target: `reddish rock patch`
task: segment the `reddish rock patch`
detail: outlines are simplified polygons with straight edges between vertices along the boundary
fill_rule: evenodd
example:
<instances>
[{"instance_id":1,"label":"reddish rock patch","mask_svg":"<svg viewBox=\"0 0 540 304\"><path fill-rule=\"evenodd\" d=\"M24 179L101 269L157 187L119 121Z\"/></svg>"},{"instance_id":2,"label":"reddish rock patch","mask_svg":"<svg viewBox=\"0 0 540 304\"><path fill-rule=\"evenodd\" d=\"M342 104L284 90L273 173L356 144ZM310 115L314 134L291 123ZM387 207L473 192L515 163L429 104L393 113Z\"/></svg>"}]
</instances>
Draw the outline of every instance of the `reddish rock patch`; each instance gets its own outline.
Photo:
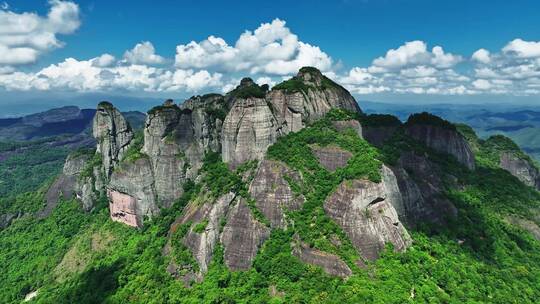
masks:
<instances>
[{"instance_id":1,"label":"reddish rock patch","mask_svg":"<svg viewBox=\"0 0 540 304\"><path fill-rule=\"evenodd\" d=\"M133 227L140 227L139 222L137 218L136 211L136 203L135 198L129 195L112 190L109 190L108 193L109 200L109 204L111 219L114 221L120 222Z\"/></svg>"}]
</instances>

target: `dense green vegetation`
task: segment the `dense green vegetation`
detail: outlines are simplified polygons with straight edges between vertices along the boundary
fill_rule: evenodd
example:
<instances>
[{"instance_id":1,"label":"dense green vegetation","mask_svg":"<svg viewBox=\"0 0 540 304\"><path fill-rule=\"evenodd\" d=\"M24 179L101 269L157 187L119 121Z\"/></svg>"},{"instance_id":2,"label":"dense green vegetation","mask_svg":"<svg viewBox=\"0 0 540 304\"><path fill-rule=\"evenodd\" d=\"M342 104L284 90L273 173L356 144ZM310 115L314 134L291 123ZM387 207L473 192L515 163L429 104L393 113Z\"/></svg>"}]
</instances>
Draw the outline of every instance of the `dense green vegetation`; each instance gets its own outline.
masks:
<instances>
[{"instance_id":1,"label":"dense green vegetation","mask_svg":"<svg viewBox=\"0 0 540 304\"><path fill-rule=\"evenodd\" d=\"M344 88L327 77L321 74L319 70L313 67L304 67L300 69L300 73L309 74L313 75L315 77L320 78L320 86L315 86L305 83L303 79L297 76L295 76L276 85L271 90L283 90L288 93L301 92L307 94L308 89L336 89L345 90Z\"/></svg>"},{"instance_id":2,"label":"dense green vegetation","mask_svg":"<svg viewBox=\"0 0 540 304\"><path fill-rule=\"evenodd\" d=\"M144 134L143 130L138 130L140 131L135 132L134 136L128 148L123 157L122 161L125 162L129 163L134 162L138 159L145 157L148 157L142 152L140 151L142 150L144 143Z\"/></svg>"},{"instance_id":3,"label":"dense green vegetation","mask_svg":"<svg viewBox=\"0 0 540 304\"><path fill-rule=\"evenodd\" d=\"M188 249L180 242L191 226L194 232L203 232L208 222L180 224L168 238L169 228L187 204L202 195L209 195L214 198L231 191L248 199L247 188L250 172L257 164L252 161L233 172L222 162L219 154L207 153L202 170L203 176L197 183L189 182L184 186L184 194L170 209L164 210L159 217L146 221L144 229L136 230L109 220L107 209L101 209L92 214L83 213L74 201L62 201L49 218L40 220L28 216L16 221L8 228L0 231L0 265L5 266L0 276L0 303L19 303L27 293L39 289L36 303L371 303L535 303L540 296L540 243L528 233L504 220L509 214L532 220L540 205L540 193L525 186L507 172L492 165L483 151L512 147L502 139L478 141L477 168L474 172L467 170L450 157L438 154L405 136L401 129L395 133L394 138L378 149L361 139L353 129L339 132L333 126L332 120L362 119L344 111L331 111L327 117L300 131L280 138L268 151L269 158L281 161L302 174L302 182L288 180L294 192L307 198L302 210L287 213L293 224L288 230L274 230L259 252L250 271L229 272L223 261L223 247L217 246L210 268L203 281L187 287L165 271L171 259L196 270L198 266ZM395 253L390 246L377 261L359 269L354 262L360 257L340 228L324 214L321 203L343 181L364 177L375 182L380 180L379 169L383 162L392 165L403 150L412 150L426 156L451 178L445 193L457 207L459 215L445 226L421 225L409 231L415 243L405 253ZM353 276L346 280L328 276L320 268L304 264L291 253L291 243L295 234L311 246L341 256L353 270ZM330 172L323 168L312 153L312 148L318 146L334 146L350 151L353 155L346 167ZM19 197L35 210L44 200L41 192ZM173 250L170 257L161 252L169 239ZM374 122L391 122L391 118L375 117ZM329 238L338 239L341 245L336 247Z\"/></svg>"},{"instance_id":4,"label":"dense green vegetation","mask_svg":"<svg viewBox=\"0 0 540 304\"><path fill-rule=\"evenodd\" d=\"M425 112L421 112L423 113L414 114L409 117L406 123L406 124L410 125L419 124L424 124L437 126L452 130L456 130L456 129L455 125L435 115Z\"/></svg>"},{"instance_id":5,"label":"dense green vegetation","mask_svg":"<svg viewBox=\"0 0 540 304\"><path fill-rule=\"evenodd\" d=\"M392 115L378 114L371 114L366 116L365 116L360 119L363 127L386 127L388 126L393 127L397 127L402 125L401 121L396 117Z\"/></svg>"},{"instance_id":6,"label":"dense green vegetation","mask_svg":"<svg viewBox=\"0 0 540 304\"><path fill-rule=\"evenodd\" d=\"M53 145L50 139L33 142L21 143L0 143L0 197L4 198L37 189L44 181L51 180L60 172L65 159L69 152L67 147L57 146Z\"/></svg>"},{"instance_id":7,"label":"dense green vegetation","mask_svg":"<svg viewBox=\"0 0 540 304\"><path fill-rule=\"evenodd\" d=\"M528 162L534 166L539 166L537 162L521 150L517 144L511 139L503 135L493 135L485 139L480 139L469 126L461 124L457 126L458 131L466 138L476 155L476 160L483 165L493 168L499 168L500 158L502 153L508 153L513 155Z\"/></svg>"},{"instance_id":8,"label":"dense green vegetation","mask_svg":"<svg viewBox=\"0 0 540 304\"><path fill-rule=\"evenodd\" d=\"M324 212L323 205L325 199L342 181L363 178L376 182L381 180L379 171L382 163L378 160L380 156L376 149L372 147L365 141L359 138L355 130L350 129L339 133L332 125L332 120L341 120L352 119L355 115L342 110L332 110L325 118L318 121L311 126L296 133L292 133L282 138L275 144L268 149L268 156L273 159L283 161L290 167L299 171L303 177L303 185L293 185L292 189L301 189L301 193L306 199L303 209L289 214L301 239L311 246L321 250L338 254L354 268L354 263L359 257L349 240L345 236L343 232ZM347 150L353 154L345 168L338 168L335 172L330 172L323 168L311 150L314 145L328 146L333 145ZM341 245L336 247L330 240L333 236L339 238Z\"/></svg>"},{"instance_id":9,"label":"dense green vegetation","mask_svg":"<svg viewBox=\"0 0 540 304\"><path fill-rule=\"evenodd\" d=\"M248 98L252 97L257 98L264 98L268 89L268 85L262 85L260 86L252 81L250 78L245 78L241 80L241 85L236 88L229 93L237 98Z\"/></svg>"}]
</instances>

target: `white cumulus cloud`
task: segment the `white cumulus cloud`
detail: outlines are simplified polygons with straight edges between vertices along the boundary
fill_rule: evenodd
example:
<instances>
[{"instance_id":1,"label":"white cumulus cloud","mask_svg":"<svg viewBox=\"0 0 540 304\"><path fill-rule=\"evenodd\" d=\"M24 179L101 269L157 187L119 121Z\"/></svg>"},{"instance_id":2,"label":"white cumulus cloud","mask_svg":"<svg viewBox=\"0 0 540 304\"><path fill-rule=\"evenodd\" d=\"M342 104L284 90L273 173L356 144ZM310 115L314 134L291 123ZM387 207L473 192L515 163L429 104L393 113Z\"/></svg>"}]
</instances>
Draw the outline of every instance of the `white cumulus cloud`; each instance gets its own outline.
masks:
<instances>
[{"instance_id":1,"label":"white cumulus cloud","mask_svg":"<svg viewBox=\"0 0 540 304\"><path fill-rule=\"evenodd\" d=\"M490 53L488 50L481 48L474 52L471 58L475 61L486 64L490 62L491 60Z\"/></svg>"},{"instance_id":2,"label":"white cumulus cloud","mask_svg":"<svg viewBox=\"0 0 540 304\"><path fill-rule=\"evenodd\" d=\"M297 72L300 67L308 65L316 67L323 71L329 71L332 66L332 59L318 47L301 41L286 26L286 22L276 18L270 23L263 23L255 31L247 31L240 35L234 46L227 43L222 37L211 36L200 42L191 41L190 43L177 46L175 60L176 66L180 68L205 68L228 72L246 71L252 74L263 73L275 75L287 75Z\"/></svg>"},{"instance_id":3,"label":"white cumulus cloud","mask_svg":"<svg viewBox=\"0 0 540 304\"><path fill-rule=\"evenodd\" d=\"M383 68L383 72L385 70L399 69L405 67L416 66L420 65L431 66L438 68L449 68L462 61L462 57L458 55L454 55L450 53L445 53L442 47L436 46L432 48L431 52L427 49L427 45L425 42L416 40L416 41L407 42L396 49L391 49L383 56L376 58L373 62L373 66Z\"/></svg>"},{"instance_id":4,"label":"white cumulus cloud","mask_svg":"<svg viewBox=\"0 0 540 304\"><path fill-rule=\"evenodd\" d=\"M71 1L49 0L50 9L47 16L40 16L35 13L16 13L8 10L9 7L4 5L2 10L0 10L0 65L16 65L32 63L36 61L40 55L46 52L63 46L63 43L58 39L57 35L62 34L70 34L77 30L80 25L79 6Z\"/></svg>"},{"instance_id":5,"label":"white cumulus cloud","mask_svg":"<svg viewBox=\"0 0 540 304\"><path fill-rule=\"evenodd\" d=\"M124 59L128 62L132 64L159 64L164 63L165 59L155 53L155 49L152 43L148 41L147 41L136 44L134 48L125 52L124 55Z\"/></svg>"},{"instance_id":6,"label":"white cumulus cloud","mask_svg":"<svg viewBox=\"0 0 540 304\"><path fill-rule=\"evenodd\" d=\"M540 42L530 41L525 41L518 38L508 43L502 50L505 53L514 54L520 58L531 58L540 57Z\"/></svg>"}]
</instances>

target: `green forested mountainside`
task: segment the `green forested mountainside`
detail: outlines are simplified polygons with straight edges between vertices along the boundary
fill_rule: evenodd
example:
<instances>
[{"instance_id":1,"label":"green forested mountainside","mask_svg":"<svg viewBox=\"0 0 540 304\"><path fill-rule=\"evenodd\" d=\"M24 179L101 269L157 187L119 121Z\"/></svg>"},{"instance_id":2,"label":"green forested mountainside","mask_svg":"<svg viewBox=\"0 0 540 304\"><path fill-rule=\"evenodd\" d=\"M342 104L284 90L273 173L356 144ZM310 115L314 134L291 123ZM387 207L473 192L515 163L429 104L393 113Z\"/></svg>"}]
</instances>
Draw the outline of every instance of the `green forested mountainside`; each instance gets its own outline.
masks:
<instances>
[{"instance_id":1,"label":"green forested mountainside","mask_svg":"<svg viewBox=\"0 0 540 304\"><path fill-rule=\"evenodd\" d=\"M55 140L41 140L41 141L18 143L0 143L0 198L6 198L21 193L34 190L47 181L49 181L61 171L65 159L70 152L70 148L65 146L56 146L51 143Z\"/></svg>"},{"instance_id":2,"label":"green forested mountainside","mask_svg":"<svg viewBox=\"0 0 540 304\"><path fill-rule=\"evenodd\" d=\"M453 122L464 123L473 128L480 137L485 139L493 135L504 135L512 139L519 147L538 161L540 161L540 107L536 105L524 106L508 104L493 105L479 104L428 104L424 105L404 104L395 104L361 101L363 109L366 113L383 113L395 115L405 121L410 114L426 111L429 112Z\"/></svg>"},{"instance_id":3,"label":"green forested mountainside","mask_svg":"<svg viewBox=\"0 0 540 304\"><path fill-rule=\"evenodd\" d=\"M178 246L175 257L164 256L162 252L171 223L182 213L184 207L205 189L216 195L232 191L245 196L247 186L241 176L246 168L230 171L217 154L207 154L203 168L204 175L197 183L187 182L183 196L158 217L148 221L142 229L136 230L110 220L106 207L85 214L74 200L62 201L49 218L37 219L27 215L0 232L0 264L5 268L1 274L0 303L19 303L29 292L40 290L34 303L360 303L535 303L540 295L540 243L529 233L506 221L509 215L535 221L540 205L540 193L520 182L506 171L499 168L490 155L496 145L476 138L469 130L468 138L477 147L477 170L469 171L447 155L438 154L408 137L400 130L380 148L373 147L351 130L338 133L331 121L358 117L343 111L332 111L323 119L300 131L280 138L267 152L267 158L281 161L303 175L303 183L289 182L293 191L306 197L306 202L301 210L289 213L296 225L288 230L275 229L258 254L251 270L230 272L223 262L223 247L217 246L210 268L203 281L188 287L165 271L170 258L185 259L187 264L192 257ZM405 253L395 253L389 245L377 261L368 263L365 270L352 263L358 255L340 228L323 213L322 203L341 181L362 177L375 181L380 179L378 168L384 163L392 165L403 150L413 150L426 155L455 179L447 185L445 194L458 207L458 216L443 227L426 223L409 228L414 243ZM293 234L297 234L313 247L337 254L352 268L354 274L346 280L328 276L320 268L305 264L290 253ZM310 147L331 145L347 150L353 155L346 167L329 172L318 163ZM32 206L43 205L43 196L40 192L18 198ZM334 245L326 239L333 234L338 235L342 245Z\"/></svg>"}]
</instances>

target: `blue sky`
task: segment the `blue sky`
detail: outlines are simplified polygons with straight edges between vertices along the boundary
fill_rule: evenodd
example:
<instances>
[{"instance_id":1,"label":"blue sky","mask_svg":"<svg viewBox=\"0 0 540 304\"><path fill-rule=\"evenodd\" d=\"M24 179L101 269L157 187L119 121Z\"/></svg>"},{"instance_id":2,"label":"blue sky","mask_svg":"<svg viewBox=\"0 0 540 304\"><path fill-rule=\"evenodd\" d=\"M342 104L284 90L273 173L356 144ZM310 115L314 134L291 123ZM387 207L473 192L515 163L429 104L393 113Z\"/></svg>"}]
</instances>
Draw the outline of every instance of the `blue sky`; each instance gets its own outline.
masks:
<instances>
[{"instance_id":1,"label":"blue sky","mask_svg":"<svg viewBox=\"0 0 540 304\"><path fill-rule=\"evenodd\" d=\"M117 94L181 98L210 91L225 92L234 86L243 75L271 85L293 75L299 66L305 63L319 67L324 73L346 86L357 98L390 102L540 102L540 1L432 1L424 0L267 1L258 3L253 1L107 1L13 0L1 2L0 27L0 96L42 96L58 93L75 95L85 93Z\"/></svg>"}]
</instances>

